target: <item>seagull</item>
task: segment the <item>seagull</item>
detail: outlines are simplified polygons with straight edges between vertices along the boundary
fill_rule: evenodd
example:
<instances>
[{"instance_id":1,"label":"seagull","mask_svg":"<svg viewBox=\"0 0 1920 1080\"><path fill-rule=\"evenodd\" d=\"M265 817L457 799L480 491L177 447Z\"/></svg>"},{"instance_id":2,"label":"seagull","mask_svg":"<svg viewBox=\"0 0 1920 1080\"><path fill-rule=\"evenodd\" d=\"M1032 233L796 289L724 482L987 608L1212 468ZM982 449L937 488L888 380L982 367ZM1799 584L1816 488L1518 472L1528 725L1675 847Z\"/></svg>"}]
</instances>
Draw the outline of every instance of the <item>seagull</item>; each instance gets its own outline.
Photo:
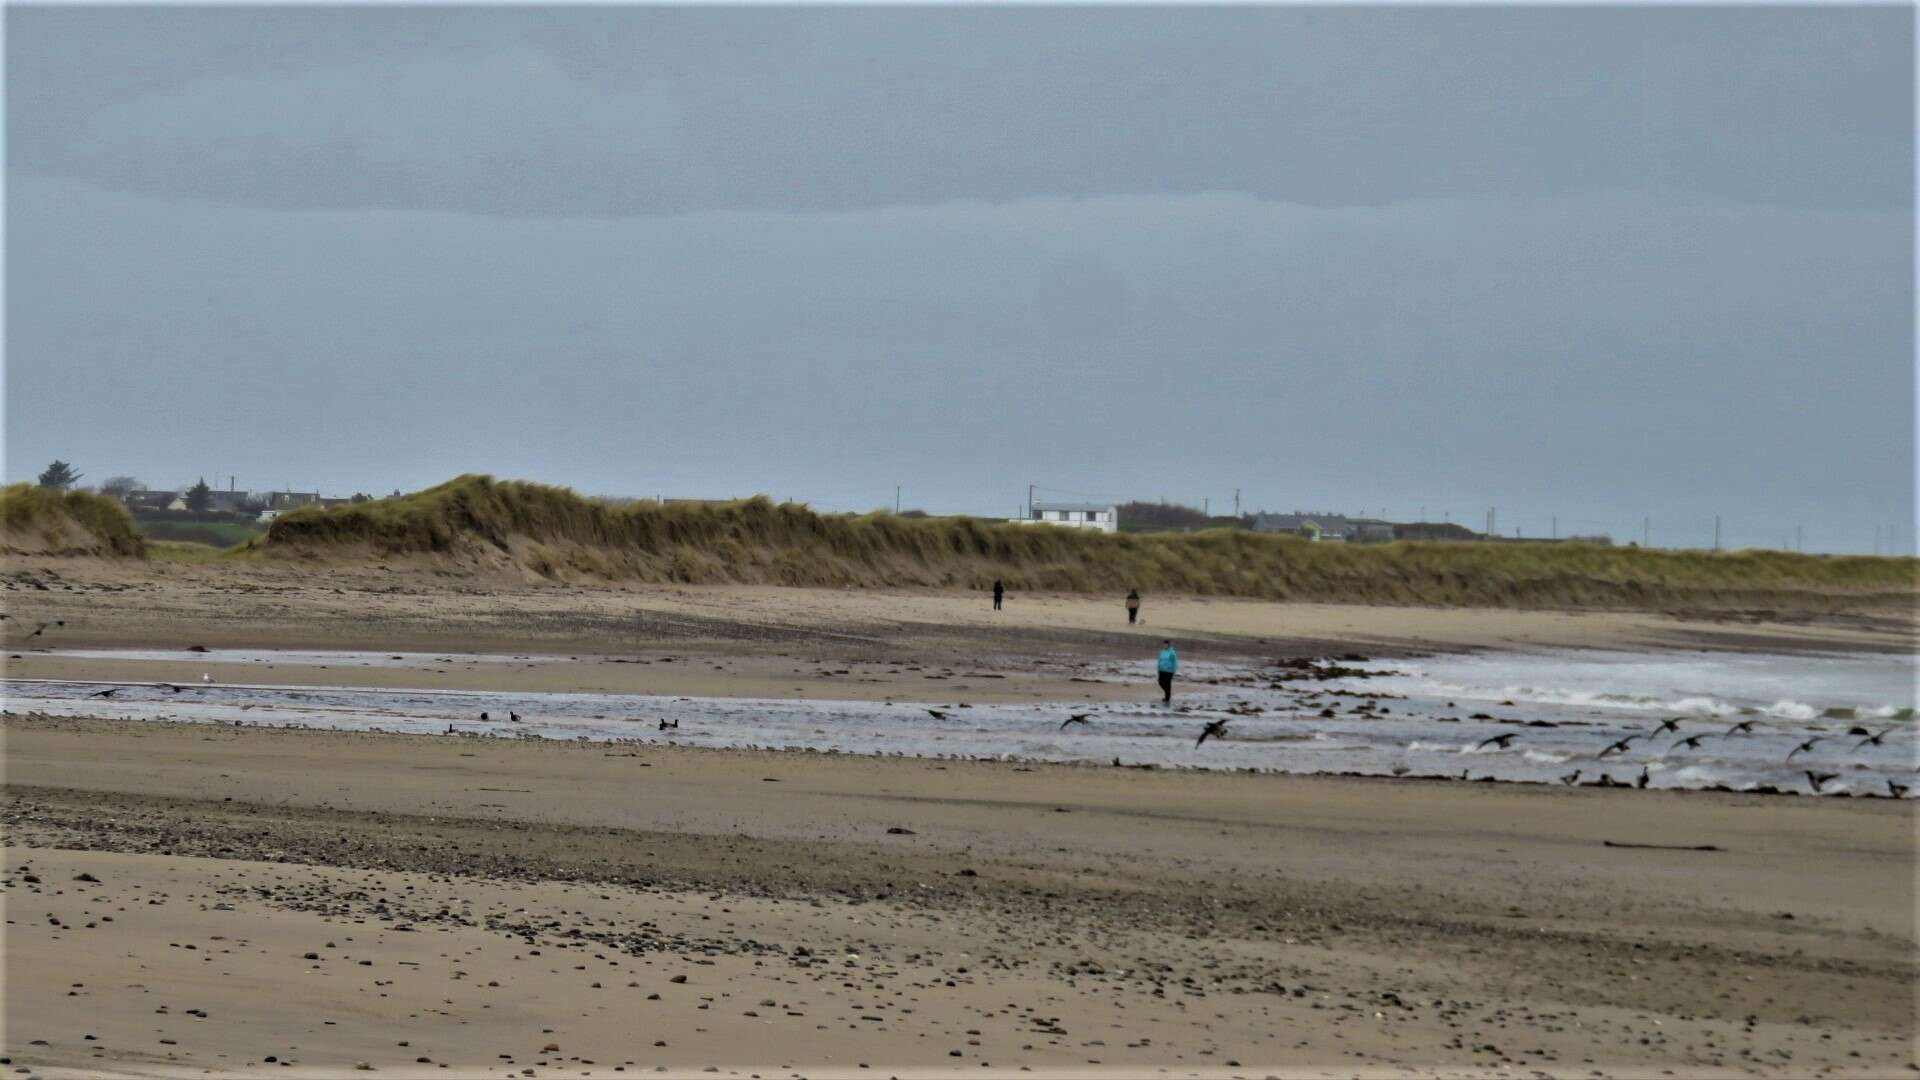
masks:
<instances>
[{"instance_id":1,"label":"seagull","mask_svg":"<svg viewBox=\"0 0 1920 1080\"><path fill-rule=\"evenodd\" d=\"M1647 788L1650 782L1650 776L1647 768L1644 765L1642 770L1635 782L1635 787L1639 789L1643 789Z\"/></svg>"},{"instance_id":2,"label":"seagull","mask_svg":"<svg viewBox=\"0 0 1920 1080\"><path fill-rule=\"evenodd\" d=\"M659 719L658 730L663 730L678 729L680 725L677 718L671 721L664 719Z\"/></svg>"},{"instance_id":3,"label":"seagull","mask_svg":"<svg viewBox=\"0 0 1920 1080\"><path fill-rule=\"evenodd\" d=\"M1897 726L1887 728L1862 740L1856 744L1856 749L1869 745L1882 745L1882 739L1888 734L1898 729Z\"/></svg>"},{"instance_id":4,"label":"seagull","mask_svg":"<svg viewBox=\"0 0 1920 1080\"><path fill-rule=\"evenodd\" d=\"M1088 724L1089 714L1075 714L1070 716L1061 723L1059 730L1063 731L1070 725L1077 723L1083 725Z\"/></svg>"},{"instance_id":5,"label":"seagull","mask_svg":"<svg viewBox=\"0 0 1920 1080\"><path fill-rule=\"evenodd\" d=\"M1478 750L1492 744L1496 745L1501 749L1508 748L1510 741L1517 737L1517 733L1507 733L1491 737L1478 744L1474 749Z\"/></svg>"},{"instance_id":6,"label":"seagull","mask_svg":"<svg viewBox=\"0 0 1920 1080\"><path fill-rule=\"evenodd\" d=\"M1754 725L1757 721L1748 720L1739 722L1730 727L1724 734L1730 736L1736 733L1747 734L1751 734Z\"/></svg>"},{"instance_id":7,"label":"seagull","mask_svg":"<svg viewBox=\"0 0 1920 1080\"><path fill-rule=\"evenodd\" d=\"M1647 732L1646 735L1650 736L1677 730L1677 728L1682 718L1672 718L1662 722L1661 724Z\"/></svg>"},{"instance_id":8,"label":"seagull","mask_svg":"<svg viewBox=\"0 0 1920 1080\"><path fill-rule=\"evenodd\" d=\"M1837 778L1838 773L1818 773L1808 770L1805 774L1811 787L1815 793L1819 793L1825 783Z\"/></svg>"},{"instance_id":9,"label":"seagull","mask_svg":"<svg viewBox=\"0 0 1920 1080\"><path fill-rule=\"evenodd\" d=\"M1617 752L1625 752L1635 738L1646 737L1640 733L1634 733L1626 736L1602 750L1597 757L1604 758L1608 753Z\"/></svg>"},{"instance_id":10,"label":"seagull","mask_svg":"<svg viewBox=\"0 0 1920 1080\"><path fill-rule=\"evenodd\" d=\"M1581 774L1581 770L1576 770L1572 773L1561 777L1560 780L1565 786L1575 786Z\"/></svg>"},{"instance_id":11,"label":"seagull","mask_svg":"<svg viewBox=\"0 0 1920 1080\"><path fill-rule=\"evenodd\" d=\"M1227 725L1230 721L1227 717L1215 720L1208 721L1205 725L1195 744L1196 748L1203 744L1210 737L1218 739L1224 737Z\"/></svg>"},{"instance_id":12,"label":"seagull","mask_svg":"<svg viewBox=\"0 0 1920 1080\"><path fill-rule=\"evenodd\" d=\"M944 720L951 715L944 711L936 709L926 709L925 711L931 716L938 720Z\"/></svg>"},{"instance_id":13,"label":"seagull","mask_svg":"<svg viewBox=\"0 0 1920 1080\"><path fill-rule=\"evenodd\" d=\"M1896 783L1889 778L1886 782L1892 797L1897 799L1905 796L1906 792L1910 789L1910 785L1901 785Z\"/></svg>"},{"instance_id":14,"label":"seagull","mask_svg":"<svg viewBox=\"0 0 1920 1080\"><path fill-rule=\"evenodd\" d=\"M204 684L209 684L214 681L209 673L203 673L201 677L201 682Z\"/></svg>"},{"instance_id":15,"label":"seagull","mask_svg":"<svg viewBox=\"0 0 1920 1080\"><path fill-rule=\"evenodd\" d=\"M89 696L99 698L108 698L114 695L118 691L119 687L112 687L97 692Z\"/></svg>"},{"instance_id":16,"label":"seagull","mask_svg":"<svg viewBox=\"0 0 1920 1080\"><path fill-rule=\"evenodd\" d=\"M1707 737L1712 737L1711 732L1692 736L1679 740L1670 747L1668 752L1683 747L1691 749L1700 749L1701 740Z\"/></svg>"},{"instance_id":17,"label":"seagull","mask_svg":"<svg viewBox=\"0 0 1920 1080\"><path fill-rule=\"evenodd\" d=\"M1790 761L1792 757L1801 752L1808 751L1817 743L1824 740L1824 736L1815 736L1810 738L1798 746L1787 755L1786 761Z\"/></svg>"}]
</instances>

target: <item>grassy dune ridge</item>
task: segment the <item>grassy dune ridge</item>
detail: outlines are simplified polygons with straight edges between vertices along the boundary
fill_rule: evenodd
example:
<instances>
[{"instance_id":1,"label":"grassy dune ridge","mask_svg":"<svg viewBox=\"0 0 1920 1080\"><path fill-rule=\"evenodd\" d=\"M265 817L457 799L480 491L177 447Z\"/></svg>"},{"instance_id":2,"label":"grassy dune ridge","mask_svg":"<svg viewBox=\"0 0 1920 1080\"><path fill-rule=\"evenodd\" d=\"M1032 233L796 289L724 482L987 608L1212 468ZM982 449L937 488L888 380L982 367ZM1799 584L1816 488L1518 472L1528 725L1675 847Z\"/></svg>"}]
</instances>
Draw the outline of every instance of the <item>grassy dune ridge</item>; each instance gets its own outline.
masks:
<instances>
[{"instance_id":1,"label":"grassy dune ridge","mask_svg":"<svg viewBox=\"0 0 1920 1080\"><path fill-rule=\"evenodd\" d=\"M86 491L58 491L20 482L0 489L0 550L15 554L123 556L144 557L146 545L127 511L118 501Z\"/></svg>"},{"instance_id":2,"label":"grassy dune ridge","mask_svg":"<svg viewBox=\"0 0 1920 1080\"><path fill-rule=\"evenodd\" d=\"M552 486L467 475L414 494L328 510L302 510L277 519L256 551L319 558L422 556L556 577L596 577L661 582L873 587L982 587L998 577L1014 589L1072 591L1154 591L1286 600L1494 606L1666 607L1683 605L1827 609L1914 603L1920 562L1908 558L1820 557L1773 551L1671 552L1570 544L1455 543L1331 544L1229 530L1173 535L1115 535L959 518L909 520L888 514L821 515L801 505L758 498L728 504L616 505Z\"/></svg>"}]
</instances>

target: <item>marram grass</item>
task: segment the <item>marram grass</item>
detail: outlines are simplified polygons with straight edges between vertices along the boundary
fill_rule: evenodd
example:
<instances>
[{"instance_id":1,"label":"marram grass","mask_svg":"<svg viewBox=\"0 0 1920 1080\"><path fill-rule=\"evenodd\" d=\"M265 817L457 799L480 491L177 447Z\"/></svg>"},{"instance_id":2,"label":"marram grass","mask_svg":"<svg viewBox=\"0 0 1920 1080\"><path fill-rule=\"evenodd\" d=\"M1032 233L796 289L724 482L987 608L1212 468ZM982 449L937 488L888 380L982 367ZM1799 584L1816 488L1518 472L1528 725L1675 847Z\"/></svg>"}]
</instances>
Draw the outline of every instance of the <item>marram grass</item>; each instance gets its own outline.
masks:
<instances>
[{"instance_id":1,"label":"marram grass","mask_svg":"<svg viewBox=\"0 0 1920 1080\"><path fill-rule=\"evenodd\" d=\"M0 549L16 553L62 555L145 556L145 544L128 512L117 500L89 492L52 490L21 482L0 489Z\"/></svg>"},{"instance_id":2,"label":"marram grass","mask_svg":"<svg viewBox=\"0 0 1920 1080\"><path fill-rule=\"evenodd\" d=\"M612 504L551 486L468 475L414 494L343 507L295 511L274 521L258 552L322 558L424 556L561 578L587 577L690 583L759 583L801 586L982 588L997 578L1015 590L1176 593L1306 601L1479 606L1656 608L1684 606L1815 609L1914 603L1920 562L1909 558L1823 557L1771 551L1674 552L1575 544L1449 543L1337 544L1231 530L1181 534L1118 535L962 518L908 519L887 514L827 515L761 498L722 504Z\"/></svg>"}]
</instances>

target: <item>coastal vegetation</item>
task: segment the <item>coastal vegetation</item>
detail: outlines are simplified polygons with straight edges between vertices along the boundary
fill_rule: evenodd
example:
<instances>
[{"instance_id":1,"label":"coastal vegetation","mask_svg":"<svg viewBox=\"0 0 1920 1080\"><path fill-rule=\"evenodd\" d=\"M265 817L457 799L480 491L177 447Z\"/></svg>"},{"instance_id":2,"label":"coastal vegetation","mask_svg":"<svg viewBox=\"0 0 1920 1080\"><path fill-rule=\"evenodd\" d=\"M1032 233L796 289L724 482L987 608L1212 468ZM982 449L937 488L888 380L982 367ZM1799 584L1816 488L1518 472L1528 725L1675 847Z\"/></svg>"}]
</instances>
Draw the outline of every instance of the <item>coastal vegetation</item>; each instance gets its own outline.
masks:
<instances>
[{"instance_id":1,"label":"coastal vegetation","mask_svg":"<svg viewBox=\"0 0 1920 1080\"><path fill-rule=\"evenodd\" d=\"M762 498L726 503L620 503L581 496L566 488L467 474L421 492L328 509L303 509L278 518L250 549L262 555L316 559L413 558L562 579L590 578L689 583L753 583L797 586L981 588L999 579L1015 590L1164 592L1300 601L1477 606L1660 608L1685 606L1831 610L1914 602L1920 562L1910 558L1812 556L1778 551L1684 552L1589 545L1455 542L1315 543L1301 538L1224 529L1174 534L1120 535L966 518L907 518L885 512L839 516Z\"/></svg>"}]
</instances>

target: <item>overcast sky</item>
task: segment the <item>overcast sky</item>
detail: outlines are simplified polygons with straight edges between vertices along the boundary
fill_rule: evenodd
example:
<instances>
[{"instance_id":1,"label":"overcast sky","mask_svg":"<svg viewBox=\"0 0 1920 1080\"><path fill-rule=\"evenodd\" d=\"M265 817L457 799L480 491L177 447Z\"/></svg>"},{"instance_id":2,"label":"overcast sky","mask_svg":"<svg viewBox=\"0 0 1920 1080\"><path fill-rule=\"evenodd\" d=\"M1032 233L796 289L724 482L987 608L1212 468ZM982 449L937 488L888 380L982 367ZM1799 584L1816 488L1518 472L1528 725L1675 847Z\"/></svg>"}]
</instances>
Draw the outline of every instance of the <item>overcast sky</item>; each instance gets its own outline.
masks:
<instances>
[{"instance_id":1,"label":"overcast sky","mask_svg":"<svg viewBox=\"0 0 1920 1080\"><path fill-rule=\"evenodd\" d=\"M1012 514L1032 484L1073 493L1274 509L1318 508L1481 523L1495 505L1504 531L1608 531L1621 540L1707 544L1718 513L1731 543L1862 551L1889 530L1911 551L1915 471L1912 9L966 9L28 8L6 8L6 478L64 457L88 475L383 493L477 471L626 495L793 497L836 510L904 503L940 511Z\"/></svg>"}]
</instances>

